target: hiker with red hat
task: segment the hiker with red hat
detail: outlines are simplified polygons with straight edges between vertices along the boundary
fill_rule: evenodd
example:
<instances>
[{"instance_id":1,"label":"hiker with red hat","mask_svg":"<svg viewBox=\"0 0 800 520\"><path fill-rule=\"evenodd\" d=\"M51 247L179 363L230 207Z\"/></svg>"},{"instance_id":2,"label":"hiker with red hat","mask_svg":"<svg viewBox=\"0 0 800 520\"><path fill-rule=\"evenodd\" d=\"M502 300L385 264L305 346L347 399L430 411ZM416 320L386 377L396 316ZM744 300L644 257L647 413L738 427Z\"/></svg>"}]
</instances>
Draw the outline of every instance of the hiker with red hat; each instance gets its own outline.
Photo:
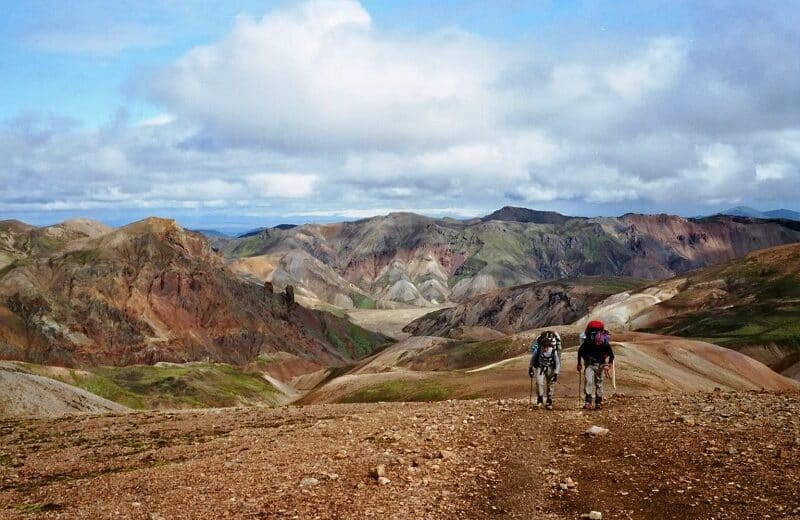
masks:
<instances>
[{"instance_id":1,"label":"hiker with red hat","mask_svg":"<svg viewBox=\"0 0 800 520\"><path fill-rule=\"evenodd\" d=\"M588 323L585 331L581 336L581 342L578 352L577 370L580 374L583 365L585 365L584 378L585 382L584 391L585 396L583 409L592 409L592 400L593 394L595 401L594 409L602 409L604 375L608 374L614 360L614 355L610 343L610 336L603 323L598 320L593 320Z\"/></svg>"}]
</instances>

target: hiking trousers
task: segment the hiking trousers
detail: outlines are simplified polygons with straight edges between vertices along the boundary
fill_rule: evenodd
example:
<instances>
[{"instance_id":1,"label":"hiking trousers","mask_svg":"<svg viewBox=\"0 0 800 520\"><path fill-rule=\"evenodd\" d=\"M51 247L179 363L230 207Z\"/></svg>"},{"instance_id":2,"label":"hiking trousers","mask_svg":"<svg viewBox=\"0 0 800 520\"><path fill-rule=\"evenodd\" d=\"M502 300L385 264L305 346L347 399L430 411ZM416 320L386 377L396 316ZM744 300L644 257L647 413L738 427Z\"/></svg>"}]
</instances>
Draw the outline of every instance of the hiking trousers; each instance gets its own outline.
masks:
<instances>
[{"instance_id":1,"label":"hiking trousers","mask_svg":"<svg viewBox=\"0 0 800 520\"><path fill-rule=\"evenodd\" d=\"M590 364L586 366L584 374L585 380L585 393L588 397L594 395L598 398L603 398L603 390L604 374L603 365L599 364Z\"/></svg>"},{"instance_id":2,"label":"hiking trousers","mask_svg":"<svg viewBox=\"0 0 800 520\"><path fill-rule=\"evenodd\" d=\"M540 399L546 394L548 400L552 401L554 393L555 383L553 379L555 375L555 371L553 367L548 367L546 368L535 368L535 374L537 390L537 395Z\"/></svg>"}]
</instances>

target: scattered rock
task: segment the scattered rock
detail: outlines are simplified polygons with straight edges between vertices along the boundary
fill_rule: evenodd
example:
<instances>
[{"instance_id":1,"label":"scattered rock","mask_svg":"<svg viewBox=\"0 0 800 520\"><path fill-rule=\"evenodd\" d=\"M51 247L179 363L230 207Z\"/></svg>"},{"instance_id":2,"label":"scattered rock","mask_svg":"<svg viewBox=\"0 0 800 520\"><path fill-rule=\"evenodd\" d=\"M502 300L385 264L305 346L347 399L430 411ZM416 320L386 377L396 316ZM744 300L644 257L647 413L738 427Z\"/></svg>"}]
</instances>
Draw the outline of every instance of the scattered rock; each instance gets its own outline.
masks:
<instances>
[{"instance_id":1,"label":"scattered rock","mask_svg":"<svg viewBox=\"0 0 800 520\"><path fill-rule=\"evenodd\" d=\"M569 489L572 489L576 487L576 483L569 477L567 477L563 482L565 486Z\"/></svg>"},{"instance_id":2,"label":"scattered rock","mask_svg":"<svg viewBox=\"0 0 800 520\"><path fill-rule=\"evenodd\" d=\"M609 433L609 429L594 425L587 429L584 433L584 435L591 436L601 436L605 435Z\"/></svg>"},{"instance_id":3,"label":"scattered rock","mask_svg":"<svg viewBox=\"0 0 800 520\"><path fill-rule=\"evenodd\" d=\"M452 451L446 450L440 450L437 454L437 458L442 459L449 460L454 459L455 455Z\"/></svg>"},{"instance_id":4,"label":"scattered rock","mask_svg":"<svg viewBox=\"0 0 800 520\"><path fill-rule=\"evenodd\" d=\"M300 485L300 487L305 488L317 486L320 483L318 479L312 477L308 477L301 480Z\"/></svg>"},{"instance_id":5,"label":"scattered rock","mask_svg":"<svg viewBox=\"0 0 800 520\"><path fill-rule=\"evenodd\" d=\"M377 483L380 485L386 485L390 483L392 481L386 477L385 477L382 476L377 479Z\"/></svg>"},{"instance_id":6,"label":"scattered rock","mask_svg":"<svg viewBox=\"0 0 800 520\"><path fill-rule=\"evenodd\" d=\"M679 422L683 423L689 426L693 426L697 423L694 417L690 415L681 415L679 418Z\"/></svg>"},{"instance_id":7,"label":"scattered rock","mask_svg":"<svg viewBox=\"0 0 800 520\"><path fill-rule=\"evenodd\" d=\"M602 513L597 511L590 511L589 513L585 513L581 515L582 520L583 519L596 520L602 520Z\"/></svg>"},{"instance_id":8,"label":"scattered rock","mask_svg":"<svg viewBox=\"0 0 800 520\"><path fill-rule=\"evenodd\" d=\"M381 464L371 470L370 474L373 478L378 479L382 478L380 477L385 477L386 474L385 465Z\"/></svg>"}]
</instances>

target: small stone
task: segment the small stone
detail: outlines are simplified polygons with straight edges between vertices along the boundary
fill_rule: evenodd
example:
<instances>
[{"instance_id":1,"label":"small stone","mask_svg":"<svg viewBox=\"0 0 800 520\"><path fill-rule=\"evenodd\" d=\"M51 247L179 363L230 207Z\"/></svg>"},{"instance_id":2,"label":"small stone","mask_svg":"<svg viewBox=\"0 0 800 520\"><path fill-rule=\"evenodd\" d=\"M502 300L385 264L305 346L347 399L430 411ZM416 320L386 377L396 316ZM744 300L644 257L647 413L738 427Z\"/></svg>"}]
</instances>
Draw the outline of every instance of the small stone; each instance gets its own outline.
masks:
<instances>
[{"instance_id":1,"label":"small stone","mask_svg":"<svg viewBox=\"0 0 800 520\"><path fill-rule=\"evenodd\" d=\"M315 478L311 477L301 479L300 486L304 488L317 486L319 484L319 480Z\"/></svg>"},{"instance_id":2,"label":"small stone","mask_svg":"<svg viewBox=\"0 0 800 520\"><path fill-rule=\"evenodd\" d=\"M382 477L378 477L377 482L380 485L386 485L390 483L391 481L387 477L381 476Z\"/></svg>"},{"instance_id":3,"label":"small stone","mask_svg":"<svg viewBox=\"0 0 800 520\"><path fill-rule=\"evenodd\" d=\"M342 460L341 459L347 458L347 452L343 450L338 452L334 455L334 458Z\"/></svg>"},{"instance_id":4,"label":"small stone","mask_svg":"<svg viewBox=\"0 0 800 520\"><path fill-rule=\"evenodd\" d=\"M565 486L569 489L572 489L576 487L576 483L569 477L567 477L564 481Z\"/></svg>"},{"instance_id":5,"label":"small stone","mask_svg":"<svg viewBox=\"0 0 800 520\"><path fill-rule=\"evenodd\" d=\"M679 421L689 426L693 426L697 423L694 417L690 415L683 415L679 417Z\"/></svg>"},{"instance_id":6,"label":"small stone","mask_svg":"<svg viewBox=\"0 0 800 520\"><path fill-rule=\"evenodd\" d=\"M581 515L581 518L585 519L594 520L602 520L602 513L597 511L590 511L589 513L585 513Z\"/></svg>"},{"instance_id":7,"label":"small stone","mask_svg":"<svg viewBox=\"0 0 800 520\"><path fill-rule=\"evenodd\" d=\"M386 474L385 465L381 464L372 469L370 473L373 478L380 479L381 477L385 477Z\"/></svg>"},{"instance_id":8,"label":"small stone","mask_svg":"<svg viewBox=\"0 0 800 520\"><path fill-rule=\"evenodd\" d=\"M437 454L437 458L448 460L454 459L455 455L452 451L446 450L440 450Z\"/></svg>"},{"instance_id":9,"label":"small stone","mask_svg":"<svg viewBox=\"0 0 800 520\"><path fill-rule=\"evenodd\" d=\"M727 453L730 455L734 455L738 454L738 450L734 447L732 446L728 448Z\"/></svg>"},{"instance_id":10,"label":"small stone","mask_svg":"<svg viewBox=\"0 0 800 520\"><path fill-rule=\"evenodd\" d=\"M593 425L584 432L584 435L593 436L602 436L608 434L609 430L605 428L599 426Z\"/></svg>"}]
</instances>

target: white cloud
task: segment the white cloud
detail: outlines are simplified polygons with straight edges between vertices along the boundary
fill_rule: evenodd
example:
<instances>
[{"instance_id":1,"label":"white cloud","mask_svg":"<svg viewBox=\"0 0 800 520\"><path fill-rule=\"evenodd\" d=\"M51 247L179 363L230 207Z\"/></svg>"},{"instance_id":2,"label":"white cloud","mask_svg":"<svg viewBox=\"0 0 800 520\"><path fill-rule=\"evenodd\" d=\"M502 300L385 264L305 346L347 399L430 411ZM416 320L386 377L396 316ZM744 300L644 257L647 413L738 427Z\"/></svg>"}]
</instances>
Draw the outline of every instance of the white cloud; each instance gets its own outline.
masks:
<instances>
[{"instance_id":1,"label":"white cloud","mask_svg":"<svg viewBox=\"0 0 800 520\"><path fill-rule=\"evenodd\" d=\"M163 113L146 119L138 123L138 126L143 127L150 127L167 125L175 122L175 117L172 115L167 113Z\"/></svg>"},{"instance_id":2,"label":"white cloud","mask_svg":"<svg viewBox=\"0 0 800 520\"><path fill-rule=\"evenodd\" d=\"M493 44L459 32L439 32L423 37L408 38L390 37L376 31L366 10L357 2L346 0L309 2L266 15L260 21L242 16L228 36L215 45L196 48L157 76L153 94L177 113L201 123L226 141L234 143L263 143L279 149L309 151L334 148L396 149L456 142L466 137L487 132L497 114L496 98L490 94L490 83L495 80L510 57L492 50Z\"/></svg>"},{"instance_id":3,"label":"white cloud","mask_svg":"<svg viewBox=\"0 0 800 520\"><path fill-rule=\"evenodd\" d=\"M410 212L430 216L449 216L465 218L473 218L482 215L482 208L454 207L441 208L421 207L412 207L399 207L395 208L385 207L371 207L362 209L348 208L339 208L327 210L303 211L284 213L282 217L341 217L355 219L367 218L380 215L386 215L391 213Z\"/></svg>"},{"instance_id":4,"label":"white cloud","mask_svg":"<svg viewBox=\"0 0 800 520\"><path fill-rule=\"evenodd\" d=\"M250 189L254 191L256 195L265 198L305 198L311 196L314 192L314 187L317 181L317 176L310 174L261 173L249 175L245 178Z\"/></svg>"},{"instance_id":5,"label":"white cloud","mask_svg":"<svg viewBox=\"0 0 800 520\"><path fill-rule=\"evenodd\" d=\"M764 164L756 164L755 168L756 178L759 181L766 181L783 179L789 175L792 166L785 162L771 162Z\"/></svg>"},{"instance_id":6,"label":"white cloud","mask_svg":"<svg viewBox=\"0 0 800 520\"><path fill-rule=\"evenodd\" d=\"M800 41L784 31L779 39L766 29L784 23L769 17L753 32L741 14L704 33L617 34L614 41L599 38L577 46L540 44L538 35L501 42L449 27L414 33L388 30L374 22L364 6L352 0L327 0L285 4L260 18L242 16L219 40L193 49L149 76L148 92L162 114L132 125L121 124L95 131L55 122L15 121L0 128L0 209L139 208L226 208L236 213L358 217L414 207L420 212L474 216L484 209L511 203L582 208L586 205L650 208L699 207L707 202L800 200L800 111L795 103L800 82L800 69L793 57L800 54Z\"/></svg>"}]
</instances>

